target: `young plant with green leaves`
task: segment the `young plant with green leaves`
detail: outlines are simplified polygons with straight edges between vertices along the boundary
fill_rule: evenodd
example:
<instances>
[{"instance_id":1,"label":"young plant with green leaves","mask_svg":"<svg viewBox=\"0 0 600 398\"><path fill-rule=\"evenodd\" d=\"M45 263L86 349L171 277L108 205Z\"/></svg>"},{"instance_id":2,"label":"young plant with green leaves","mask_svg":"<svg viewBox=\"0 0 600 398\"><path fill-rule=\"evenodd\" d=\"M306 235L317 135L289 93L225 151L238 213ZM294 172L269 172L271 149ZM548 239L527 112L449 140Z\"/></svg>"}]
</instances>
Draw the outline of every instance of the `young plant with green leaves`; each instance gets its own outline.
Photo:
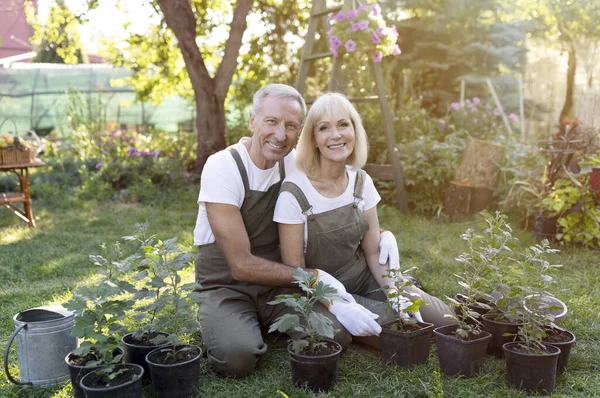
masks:
<instances>
[{"instance_id":1,"label":"young plant with green leaves","mask_svg":"<svg viewBox=\"0 0 600 398\"><path fill-rule=\"evenodd\" d=\"M120 363L122 355L113 355L118 345L120 337L127 332L122 322L133 305L131 298L134 288L129 282L119 279L118 276L131 271L133 264L134 257L124 258L124 253L120 245L117 241L111 246L101 245L103 255L90 255L90 258L98 268L97 273L101 275L101 279L90 284L81 286L72 292L72 296L65 305L67 309L74 311L74 326L71 333L83 341L77 349L73 351L73 356L85 359L85 366L100 366Z\"/></svg>"},{"instance_id":2,"label":"young plant with green leaves","mask_svg":"<svg viewBox=\"0 0 600 398\"><path fill-rule=\"evenodd\" d=\"M314 311L314 306L321 301L331 301L337 297L337 290L332 287L321 282L316 283L317 276L299 267L294 271L294 281L304 293L288 294L278 296L267 304L276 305L283 304L296 311L296 314L285 314L278 318L269 328L270 333L276 331L289 334L296 332L304 337L293 339L293 350L297 353L315 352L326 345L325 339L333 339L335 332L332 321L325 316Z\"/></svg>"},{"instance_id":3,"label":"young plant with green leaves","mask_svg":"<svg viewBox=\"0 0 600 398\"><path fill-rule=\"evenodd\" d=\"M502 284L502 272L507 266L508 257L516 246L517 240L512 234L512 229L506 221L507 216L497 212L493 215L484 211L484 222L479 224L481 233L470 228L459 237L467 243L467 250L456 258L463 266L460 273L455 274L458 280L458 284L463 288L462 292L455 298L446 297L455 307L455 313L446 317L452 318L459 324L455 332L456 337L466 339L481 332L480 313L473 308L480 308L484 310L492 310L498 294L506 289L506 285Z\"/></svg>"},{"instance_id":4,"label":"young plant with green leaves","mask_svg":"<svg viewBox=\"0 0 600 398\"><path fill-rule=\"evenodd\" d=\"M137 273L133 276L134 280L143 282L142 287L137 290L134 299L142 303L134 308L136 313L132 318L140 323L140 329L132 334L134 338L139 339L149 334L155 335L149 342L156 344L168 343L173 346L173 354L185 343L181 339L198 331L200 327L194 306L200 299L199 284L195 283L183 283L182 276L183 270L191 264L192 254L184 248L180 248L176 237L163 241L158 239L153 235L148 235L149 222L137 223L137 235L122 237L127 241L138 241L143 255L136 269ZM167 333L166 336L157 332Z\"/></svg>"},{"instance_id":5,"label":"young plant with green leaves","mask_svg":"<svg viewBox=\"0 0 600 398\"><path fill-rule=\"evenodd\" d=\"M519 316L523 324L519 329L517 334L522 348L531 353L544 351L543 340L546 336L549 329L558 327L554 324L555 318L551 311L563 308L556 305L549 287L554 283L554 279L549 273L563 266L550 264L546 257L560 251L550 247L546 239L540 244L536 244L529 247L515 259L515 265L519 267L523 277L524 286L518 286L512 289L511 293L520 298L521 308L514 307L519 310L515 315Z\"/></svg>"},{"instance_id":6,"label":"young plant with green leaves","mask_svg":"<svg viewBox=\"0 0 600 398\"><path fill-rule=\"evenodd\" d=\"M417 313L422 305L428 305L416 294L408 291L407 288L413 285L412 281L404 275L400 269L388 269L387 273L382 277L391 279L391 285L387 287L386 302L390 308L397 313L397 321L392 325L391 329L407 332L413 329L418 321L412 314ZM404 272L409 275L417 267L411 267Z\"/></svg>"}]
</instances>

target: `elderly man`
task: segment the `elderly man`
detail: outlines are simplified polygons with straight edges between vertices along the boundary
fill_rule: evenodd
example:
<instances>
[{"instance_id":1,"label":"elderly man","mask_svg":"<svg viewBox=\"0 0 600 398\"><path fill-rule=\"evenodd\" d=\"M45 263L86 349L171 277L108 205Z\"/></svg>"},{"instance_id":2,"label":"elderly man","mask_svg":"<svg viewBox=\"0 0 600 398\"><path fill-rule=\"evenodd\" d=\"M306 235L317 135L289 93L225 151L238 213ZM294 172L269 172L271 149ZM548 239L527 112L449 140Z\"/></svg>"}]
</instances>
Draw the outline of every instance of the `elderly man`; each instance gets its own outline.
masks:
<instances>
[{"instance_id":1,"label":"elderly man","mask_svg":"<svg viewBox=\"0 0 600 398\"><path fill-rule=\"evenodd\" d=\"M282 180L295 169L294 147L306 113L306 105L301 95L292 86L273 84L260 89L254 96L249 126L252 137L244 137L237 143L213 155L208 159L202 174L198 203L199 209L194 235L194 244L199 247L195 262L196 280L202 285L199 318L209 361L218 372L229 376L242 377L252 372L258 360L268 350L261 333L261 326L267 326L280 316L291 310L283 305L267 305L278 295L300 290L292 284L295 267L280 264L278 226L273 220L273 213ZM377 316L355 302L338 281L325 272L319 271L319 280L336 287L339 294L348 299L349 303L334 304L328 309L320 304L316 310L332 319L338 332L334 339L345 348L351 340L350 334L361 336L378 335L381 329L375 320ZM397 244L392 234L388 232L381 237L382 261L386 262L389 254L392 263L398 264Z\"/></svg>"}]
</instances>

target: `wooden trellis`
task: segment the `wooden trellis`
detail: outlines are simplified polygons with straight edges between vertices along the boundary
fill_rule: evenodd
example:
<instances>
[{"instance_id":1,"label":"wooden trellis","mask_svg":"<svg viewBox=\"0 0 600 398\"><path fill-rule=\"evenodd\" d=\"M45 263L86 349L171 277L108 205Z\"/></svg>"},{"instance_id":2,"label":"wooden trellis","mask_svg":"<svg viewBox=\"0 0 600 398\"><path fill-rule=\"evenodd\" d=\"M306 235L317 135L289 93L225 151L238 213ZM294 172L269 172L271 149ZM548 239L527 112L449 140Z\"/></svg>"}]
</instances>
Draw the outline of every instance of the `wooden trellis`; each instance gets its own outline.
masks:
<instances>
[{"instance_id":1,"label":"wooden trellis","mask_svg":"<svg viewBox=\"0 0 600 398\"><path fill-rule=\"evenodd\" d=\"M408 213L408 206L402 169L397 148L389 103L386 96L382 69L379 63L372 62L371 67L375 81L377 92L377 96L359 97L348 97L353 103L370 102L378 102L382 116L393 176L389 176L395 181L397 205L404 214ZM347 12L356 6L355 0L344 0L343 5L327 8L325 0L314 0L302 54L302 58L296 83L296 87L300 93L304 94L306 81L311 63L318 59L332 57L331 52L312 53L318 27L321 25L322 35L327 27L326 18L329 13L342 11ZM342 70L343 56L333 58L328 90L345 93L345 87ZM372 166L370 170L366 167L369 173L381 171L382 167ZM384 180L386 175L384 171Z\"/></svg>"}]
</instances>

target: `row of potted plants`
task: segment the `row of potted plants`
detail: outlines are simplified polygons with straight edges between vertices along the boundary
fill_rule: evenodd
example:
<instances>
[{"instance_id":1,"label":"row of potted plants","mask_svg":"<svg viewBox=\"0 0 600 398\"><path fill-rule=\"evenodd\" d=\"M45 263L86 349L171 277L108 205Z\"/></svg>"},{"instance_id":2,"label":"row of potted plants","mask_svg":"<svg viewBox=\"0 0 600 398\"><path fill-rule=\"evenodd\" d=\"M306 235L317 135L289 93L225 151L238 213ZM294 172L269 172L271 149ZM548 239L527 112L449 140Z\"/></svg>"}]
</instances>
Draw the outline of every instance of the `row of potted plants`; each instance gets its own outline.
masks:
<instances>
[{"instance_id":1,"label":"row of potted plants","mask_svg":"<svg viewBox=\"0 0 600 398\"><path fill-rule=\"evenodd\" d=\"M463 290L453 298L447 298L455 310L451 317L455 324L434 328L433 324L418 321L408 314L417 312L424 303L418 298L412 298L407 288L412 283L398 270L390 270L387 276L392 282L386 303L399 314L393 322L383 325L380 337L384 361L407 367L426 363L429 357L431 337L435 336L441 372L451 376L472 377L478 374L486 354L506 359L507 382L514 387L538 393L550 393L554 391L557 372L563 372L567 367L570 350L575 340L574 335L558 326L566 312L566 306L548 291L554 280L550 273L561 265L551 265L545 257L558 252L545 241L521 251L504 214L485 214L482 235L470 229L460 236L468 243L468 250L456 259L464 265L456 277ZM335 299L335 291L322 283L315 284L314 275L298 268L295 277L304 294L278 296L271 304L284 303L298 314L286 314L273 323L269 331L298 332L307 337L292 341L288 347L294 384L307 387L316 392L328 390L335 383L337 376L337 361L342 348L332 340L334 333L332 322L312 309L317 302Z\"/></svg>"},{"instance_id":2,"label":"row of potted plants","mask_svg":"<svg viewBox=\"0 0 600 398\"><path fill-rule=\"evenodd\" d=\"M462 272L457 275L464 292L449 300L454 304L456 315L452 317L458 322L453 337L464 340L466 345L474 345L477 340L483 346L476 359L464 359L466 368L456 371L456 351L447 357L448 366L443 364L439 337L438 351L442 371L447 374L460 374L467 377L476 374L479 368L476 364L484 358L482 351L499 358L506 358L507 383L511 386L542 394L554 392L556 376L567 368L570 350L575 341L574 335L558 326L566 314L566 305L552 295L550 288L554 281L553 272L562 266L548 263L547 257L559 251L550 247L547 240L522 250L517 239L512 234L512 229L506 221L506 216L498 213L494 215L484 213L485 221L482 225L482 233L469 229L460 237L468 243L468 250L456 259L463 264ZM472 351L463 346L464 351L472 355Z\"/></svg>"},{"instance_id":3,"label":"row of potted plants","mask_svg":"<svg viewBox=\"0 0 600 398\"><path fill-rule=\"evenodd\" d=\"M162 241L148 235L149 223L137 224L137 234L123 239L136 247L134 254L127 256L121 243L117 242L111 246L102 245L103 254L90 256L101 276L100 280L85 284L72 292L72 296L66 304L67 308L75 313L75 324L71 333L82 340L80 346L65 357L69 369L75 397L142 397L142 380L151 380L157 397L186 397L199 392L201 348L190 343L190 336L200 329L192 305L198 300L197 283L182 284L181 271L190 264L191 254L180 248L175 238Z\"/></svg>"}]
</instances>

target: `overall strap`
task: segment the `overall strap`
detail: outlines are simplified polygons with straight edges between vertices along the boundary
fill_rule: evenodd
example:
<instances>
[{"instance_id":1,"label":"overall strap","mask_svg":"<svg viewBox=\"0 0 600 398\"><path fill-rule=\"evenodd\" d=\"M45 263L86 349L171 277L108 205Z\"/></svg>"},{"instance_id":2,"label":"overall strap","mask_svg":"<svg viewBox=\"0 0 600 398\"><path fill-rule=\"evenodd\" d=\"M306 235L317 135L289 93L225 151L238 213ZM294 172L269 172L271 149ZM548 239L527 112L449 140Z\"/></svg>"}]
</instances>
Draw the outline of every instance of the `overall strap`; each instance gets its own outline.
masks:
<instances>
[{"instance_id":1,"label":"overall strap","mask_svg":"<svg viewBox=\"0 0 600 398\"><path fill-rule=\"evenodd\" d=\"M285 159L286 158L282 159L278 162L279 164L280 181L283 181L285 178Z\"/></svg>"},{"instance_id":2,"label":"overall strap","mask_svg":"<svg viewBox=\"0 0 600 398\"><path fill-rule=\"evenodd\" d=\"M287 181L281 185L280 193L286 191L290 193L295 197L299 204L301 208L303 214L308 215L312 214L312 206L308 201L305 195L299 187L294 183Z\"/></svg>"},{"instance_id":3,"label":"overall strap","mask_svg":"<svg viewBox=\"0 0 600 398\"><path fill-rule=\"evenodd\" d=\"M364 182L366 172L362 169L358 169L357 171L355 183L354 194L355 199L359 201L363 199L362 194L363 194Z\"/></svg>"},{"instance_id":4,"label":"overall strap","mask_svg":"<svg viewBox=\"0 0 600 398\"><path fill-rule=\"evenodd\" d=\"M227 149L232 155L236 163L240 173L243 183L245 191L245 197L246 199L250 197L250 192L247 171L244 165L240 155L238 151L231 147Z\"/></svg>"}]
</instances>

